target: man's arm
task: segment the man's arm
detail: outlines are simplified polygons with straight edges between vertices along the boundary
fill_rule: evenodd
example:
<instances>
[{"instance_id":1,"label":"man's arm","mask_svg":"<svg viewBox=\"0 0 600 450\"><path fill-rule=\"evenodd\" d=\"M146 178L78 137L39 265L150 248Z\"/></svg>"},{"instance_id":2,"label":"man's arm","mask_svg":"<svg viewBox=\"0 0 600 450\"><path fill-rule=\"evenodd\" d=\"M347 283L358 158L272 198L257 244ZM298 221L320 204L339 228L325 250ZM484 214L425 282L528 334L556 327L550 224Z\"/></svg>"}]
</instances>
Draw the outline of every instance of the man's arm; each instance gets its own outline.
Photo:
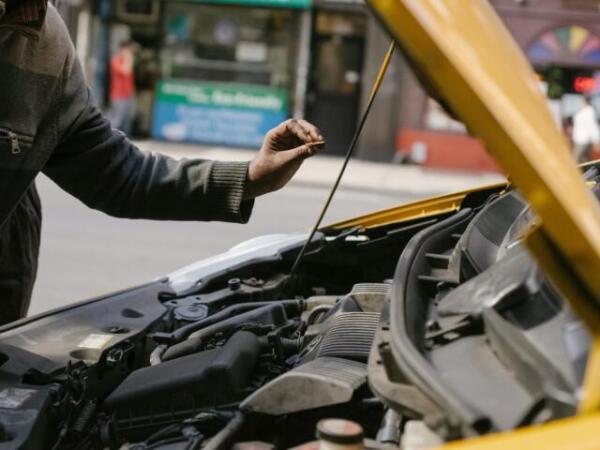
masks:
<instances>
[{"instance_id":1,"label":"man's arm","mask_svg":"<svg viewBox=\"0 0 600 450\"><path fill-rule=\"evenodd\" d=\"M72 54L72 61L66 64L64 76L64 90L58 111L58 146L43 171L64 189L91 207L119 217L180 220L213 220L245 222L249 219L254 197L279 188L285 184L297 169L304 158L314 153L314 147L304 143L315 141L320 135L315 128L303 122L289 121L271 132L252 163L187 160L177 161L164 155L143 153L121 133L113 129L98 110L84 81L79 63Z\"/></svg>"}]
</instances>

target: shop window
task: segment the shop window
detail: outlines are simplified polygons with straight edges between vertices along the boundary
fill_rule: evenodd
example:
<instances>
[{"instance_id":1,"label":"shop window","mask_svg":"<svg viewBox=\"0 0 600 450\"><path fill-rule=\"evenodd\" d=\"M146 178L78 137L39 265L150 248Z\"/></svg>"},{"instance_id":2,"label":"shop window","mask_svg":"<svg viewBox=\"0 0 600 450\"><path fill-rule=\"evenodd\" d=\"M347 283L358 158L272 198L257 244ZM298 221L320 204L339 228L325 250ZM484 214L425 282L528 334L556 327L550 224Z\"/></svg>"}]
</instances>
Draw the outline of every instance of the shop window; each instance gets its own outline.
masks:
<instances>
[{"instance_id":1,"label":"shop window","mask_svg":"<svg viewBox=\"0 0 600 450\"><path fill-rule=\"evenodd\" d=\"M540 84L544 93L548 97L549 106L559 127L566 127L571 117L582 107L584 94L590 96L596 109L600 111L600 91L599 87L600 75L600 37L587 28L577 24L560 26L541 33L527 48L526 52L529 59L533 64L540 78ZM562 3L572 6L598 4L598 2L571 1Z\"/></svg>"},{"instance_id":2,"label":"shop window","mask_svg":"<svg viewBox=\"0 0 600 450\"><path fill-rule=\"evenodd\" d=\"M588 96L592 98L592 103L598 112L600 112L600 71L594 68L576 67L550 65L548 66L538 66L537 71L540 78L543 90L549 100L549 104L558 125L562 124L575 114L583 106L584 102L583 97Z\"/></svg>"},{"instance_id":3,"label":"shop window","mask_svg":"<svg viewBox=\"0 0 600 450\"><path fill-rule=\"evenodd\" d=\"M257 148L261 145L266 132L289 117L289 107L294 101L301 16L305 11L300 8L305 2L288 0L287 5L296 5L296 9L285 9L277 2L222 4L189 3L172 1L164 3L164 38L161 56L161 79L156 90L153 118L153 136L162 139Z\"/></svg>"},{"instance_id":4,"label":"shop window","mask_svg":"<svg viewBox=\"0 0 600 450\"><path fill-rule=\"evenodd\" d=\"M118 0L116 4L116 15L119 20L134 24L155 24L158 22L160 15L160 0Z\"/></svg>"},{"instance_id":5,"label":"shop window","mask_svg":"<svg viewBox=\"0 0 600 450\"><path fill-rule=\"evenodd\" d=\"M292 11L240 6L194 5L187 4L169 3L167 7L166 20L166 45L163 54L163 77L168 78L182 78L216 82L229 82L255 84L287 89L291 89L294 83L297 35L299 27L297 14Z\"/></svg>"}]
</instances>

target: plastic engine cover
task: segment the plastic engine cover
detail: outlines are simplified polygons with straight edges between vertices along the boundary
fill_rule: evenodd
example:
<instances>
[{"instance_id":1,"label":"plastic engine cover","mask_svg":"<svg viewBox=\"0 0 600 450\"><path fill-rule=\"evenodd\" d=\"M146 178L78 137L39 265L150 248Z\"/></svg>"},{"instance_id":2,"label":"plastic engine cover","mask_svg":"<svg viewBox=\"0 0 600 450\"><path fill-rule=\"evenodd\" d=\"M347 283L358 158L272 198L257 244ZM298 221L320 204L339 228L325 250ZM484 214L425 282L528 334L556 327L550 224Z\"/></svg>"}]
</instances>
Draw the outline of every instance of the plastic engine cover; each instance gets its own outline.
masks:
<instances>
[{"instance_id":1,"label":"plastic engine cover","mask_svg":"<svg viewBox=\"0 0 600 450\"><path fill-rule=\"evenodd\" d=\"M113 412L117 427L121 431L128 428L136 428L158 423L165 418L173 420L184 415L192 414L200 408L225 404L239 400L243 389L258 360L260 349L257 337L250 332L240 331L233 335L223 347L193 354L134 371L124 381L106 400L104 404L107 410Z\"/></svg>"}]
</instances>

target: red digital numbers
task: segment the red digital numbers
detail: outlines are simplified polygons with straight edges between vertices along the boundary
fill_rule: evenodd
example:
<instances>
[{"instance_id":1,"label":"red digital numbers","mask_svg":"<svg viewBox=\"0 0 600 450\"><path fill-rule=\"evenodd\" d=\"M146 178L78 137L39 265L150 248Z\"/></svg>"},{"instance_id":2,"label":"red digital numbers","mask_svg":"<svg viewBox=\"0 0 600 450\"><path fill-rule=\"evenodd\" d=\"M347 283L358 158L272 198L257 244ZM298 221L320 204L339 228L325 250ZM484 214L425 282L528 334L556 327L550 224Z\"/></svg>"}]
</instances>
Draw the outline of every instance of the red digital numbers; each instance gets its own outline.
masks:
<instances>
[{"instance_id":1,"label":"red digital numbers","mask_svg":"<svg viewBox=\"0 0 600 450\"><path fill-rule=\"evenodd\" d=\"M587 93L595 91L597 83L595 78L589 77L580 76L575 78L573 87L576 92L583 93Z\"/></svg>"}]
</instances>

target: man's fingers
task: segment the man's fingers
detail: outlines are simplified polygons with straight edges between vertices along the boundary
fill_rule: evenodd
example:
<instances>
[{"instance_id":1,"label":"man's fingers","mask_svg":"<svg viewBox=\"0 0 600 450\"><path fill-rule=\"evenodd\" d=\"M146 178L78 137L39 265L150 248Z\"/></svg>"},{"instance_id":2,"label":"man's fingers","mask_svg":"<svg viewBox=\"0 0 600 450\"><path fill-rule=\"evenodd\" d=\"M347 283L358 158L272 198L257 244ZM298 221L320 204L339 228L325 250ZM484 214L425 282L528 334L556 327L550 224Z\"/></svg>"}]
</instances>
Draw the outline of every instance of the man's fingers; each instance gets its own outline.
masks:
<instances>
[{"instance_id":1,"label":"man's fingers","mask_svg":"<svg viewBox=\"0 0 600 450\"><path fill-rule=\"evenodd\" d=\"M325 141L323 140L317 140L319 141L315 141L305 144L304 146L309 148L306 152L306 156L311 156L316 153L324 149L325 145Z\"/></svg>"},{"instance_id":2,"label":"man's fingers","mask_svg":"<svg viewBox=\"0 0 600 450\"><path fill-rule=\"evenodd\" d=\"M325 142L319 130L308 122L293 119L282 123L269 131L261 149L250 164L248 177L250 184L246 194L247 198L253 198L259 195L276 190L284 186L292 177L305 159L312 156L324 147Z\"/></svg>"},{"instance_id":3,"label":"man's fingers","mask_svg":"<svg viewBox=\"0 0 600 450\"><path fill-rule=\"evenodd\" d=\"M302 160L312 156L316 154L321 147L318 145L314 145L309 143L300 146L289 150L278 152L278 156L282 164L286 164L290 162L298 160Z\"/></svg>"},{"instance_id":4,"label":"man's fingers","mask_svg":"<svg viewBox=\"0 0 600 450\"><path fill-rule=\"evenodd\" d=\"M324 139L319 129L308 121L300 119L298 122L302 127L309 135L311 137L311 141L317 141L322 140Z\"/></svg>"},{"instance_id":5,"label":"man's fingers","mask_svg":"<svg viewBox=\"0 0 600 450\"><path fill-rule=\"evenodd\" d=\"M301 143L306 143L323 140L323 136L317 127L304 120L298 119L289 119L270 131L272 138L277 139L292 137L297 138Z\"/></svg>"},{"instance_id":6,"label":"man's fingers","mask_svg":"<svg viewBox=\"0 0 600 450\"><path fill-rule=\"evenodd\" d=\"M305 158L313 155L319 150L324 149L325 141L318 128L306 121L302 120L290 119L280 124L276 127L269 131L266 137L264 148L268 151L276 153L285 153L284 157L278 160L283 163L300 158Z\"/></svg>"},{"instance_id":7,"label":"man's fingers","mask_svg":"<svg viewBox=\"0 0 600 450\"><path fill-rule=\"evenodd\" d=\"M304 140L304 142L312 142L316 141L323 140L323 136L321 135L320 131L317 127L306 121L301 119L295 121L297 125L301 128L305 136L308 136L309 140Z\"/></svg>"},{"instance_id":8,"label":"man's fingers","mask_svg":"<svg viewBox=\"0 0 600 450\"><path fill-rule=\"evenodd\" d=\"M291 120L286 121L287 127L287 131L294 136L296 136L300 141L305 143L313 140L308 130L303 127L299 120L293 119L289 119Z\"/></svg>"},{"instance_id":9,"label":"man's fingers","mask_svg":"<svg viewBox=\"0 0 600 450\"><path fill-rule=\"evenodd\" d=\"M270 130L267 134L267 137L271 139L276 139L279 137L286 135L288 132L288 121L284 121L279 124L275 127Z\"/></svg>"}]
</instances>

